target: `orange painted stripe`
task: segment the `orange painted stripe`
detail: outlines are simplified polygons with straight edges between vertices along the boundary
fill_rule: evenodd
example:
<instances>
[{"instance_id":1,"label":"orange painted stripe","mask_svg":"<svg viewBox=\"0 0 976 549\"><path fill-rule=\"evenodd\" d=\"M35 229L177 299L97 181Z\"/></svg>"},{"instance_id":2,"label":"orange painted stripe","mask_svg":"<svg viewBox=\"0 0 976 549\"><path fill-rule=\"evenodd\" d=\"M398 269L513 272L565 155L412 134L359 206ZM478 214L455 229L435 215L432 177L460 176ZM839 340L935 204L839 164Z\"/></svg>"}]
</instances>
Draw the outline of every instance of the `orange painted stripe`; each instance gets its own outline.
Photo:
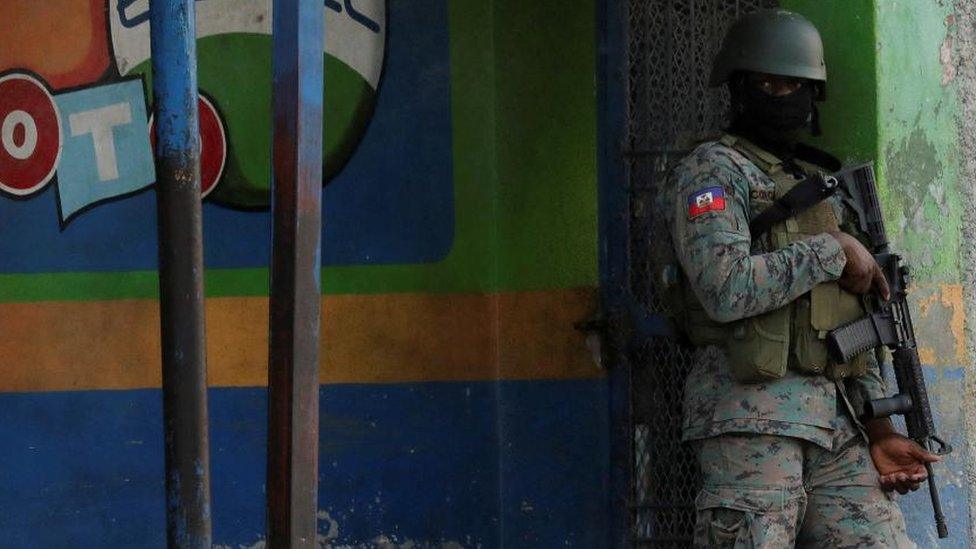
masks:
<instances>
[{"instance_id":1,"label":"orange painted stripe","mask_svg":"<svg viewBox=\"0 0 976 549\"><path fill-rule=\"evenodd\" d=\"M591 313L596 303L595 289L495 294L395 294L371 296L328 296L323 299L323 332L320 376L323 383L390 383L420 381L470 381L504 379L561 379L594 378L602 375L586 348L583 335L573 329L573 323ZM0 304L0 392L150 388L160 386L160 357L158 303L154 300L123 300L117 301L16 303ZM266 385L268 307L266 298L211 298L207 300L208 375L211 386L257 386Z\"/></svg>"},{"instance_id":2,"label":"orange painted stripe","mask_svg":"<svg viewBox=\"0 0 976 549\"><path fill-rule=\"evenodd\" d=\"M910 289L911 300L918 306L918 312L914 320L914 326L917 333L919 355L924 364L939 366L954 366L963 365L968 362L967 353L968 345L965 330L965 320L966 312L963 286L957 284L923 285Z\"/></svg>"}]
</instances>

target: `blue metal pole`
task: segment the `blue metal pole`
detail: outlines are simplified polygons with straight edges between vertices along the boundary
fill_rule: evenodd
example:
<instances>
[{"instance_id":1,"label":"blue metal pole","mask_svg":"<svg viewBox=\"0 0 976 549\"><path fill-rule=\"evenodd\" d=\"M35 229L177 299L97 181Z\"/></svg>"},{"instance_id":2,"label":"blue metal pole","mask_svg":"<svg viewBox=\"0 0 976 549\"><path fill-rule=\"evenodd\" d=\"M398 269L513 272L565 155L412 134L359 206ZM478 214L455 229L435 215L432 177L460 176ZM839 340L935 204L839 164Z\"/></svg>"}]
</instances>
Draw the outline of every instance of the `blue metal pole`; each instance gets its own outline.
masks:
<instances>
[{"instance_id":1,"label":"blue metal pole","mask_svg":"<svg viewBox=\"0 0 976 549\"><path fill-rule=\"evenodd\" d=\"M200 187L194 0L150 0L151 43L156 137L156 155L163 401L165 445L167 534L168 547L208 549L212 545L208 446L201 202Z\"/></svg>"},{"instance_id":2,"label":"blue metal pole","mask_svg":"<svg viewBox=\"0 0 976 549\"><path fill-rule=\"evenodd\" d=\"M324 16L322 0L275 0L273 6L273 238L271 272L269 377L269 426L267 480L268 547L315 547L317 527L318 401L319 394L318 363L320 312L320 276L324 58Z\"/></svg>"},{"instance_id":3,"label":"blue metal pole","mask_svg":"<svg viewBox=\"0 0 976 549\"><path fill-rule=\"evenodd\" d=\"M623 152L627 123L627 3L621 0L597 2L597 17L599 24L598 88L599 122L599 246L601 306L609 318L608 347L613 356L607 357L610 368L608 375L611 432L610 437L610 480L609 525L607 547L615 548L631 547L633 459L630 393L631 385L628 346L620 329L632 308L629 287L629 197L627 186L627 169Z\"/></svg>"}]
</instances>

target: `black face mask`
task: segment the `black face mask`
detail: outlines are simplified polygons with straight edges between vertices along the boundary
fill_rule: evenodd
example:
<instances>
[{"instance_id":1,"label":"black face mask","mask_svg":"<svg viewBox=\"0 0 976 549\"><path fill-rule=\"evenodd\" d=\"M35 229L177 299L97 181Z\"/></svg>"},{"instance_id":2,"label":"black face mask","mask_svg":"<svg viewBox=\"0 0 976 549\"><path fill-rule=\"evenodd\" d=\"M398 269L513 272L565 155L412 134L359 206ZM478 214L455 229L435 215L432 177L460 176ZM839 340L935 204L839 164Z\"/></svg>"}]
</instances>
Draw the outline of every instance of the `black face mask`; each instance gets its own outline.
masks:
<instances>
[{"instance_id":1,"label":"black face mask","mask_svg":"<svg viewBox=\"0 0 976 549\"><path fill-rule=\"evenodd\" d=\"M797 132L811 124L814 117L813 87L805 84L789 95L777 96L770 95L750 85L743 85L741 89L740 106L740 116L757 129L771 137L778 135L784 138L790 138Z\"/></svg>"}]
</instances>

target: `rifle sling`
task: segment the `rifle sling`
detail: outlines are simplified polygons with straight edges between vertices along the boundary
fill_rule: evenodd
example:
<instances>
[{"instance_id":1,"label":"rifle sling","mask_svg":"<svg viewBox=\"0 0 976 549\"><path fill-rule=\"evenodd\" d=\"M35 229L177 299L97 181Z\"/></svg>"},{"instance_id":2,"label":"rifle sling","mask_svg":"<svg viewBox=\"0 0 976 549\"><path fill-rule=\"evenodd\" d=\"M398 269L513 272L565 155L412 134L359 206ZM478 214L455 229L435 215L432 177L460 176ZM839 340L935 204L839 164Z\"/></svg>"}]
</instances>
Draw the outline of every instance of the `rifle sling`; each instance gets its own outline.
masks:
<instances>
[{"instance_id":1,"label":"rifle sling","mask_svg":"<svg viewBox=\"0 0 976 549\"><path fill-rule=\"evenodd\" d=\"M818 173L805 178L753 219L750 223L750 231L752 239L756 239L769 230L772 226L795 216L833 195L837 189L837 179Z\"/></svg>"}]
</instances>

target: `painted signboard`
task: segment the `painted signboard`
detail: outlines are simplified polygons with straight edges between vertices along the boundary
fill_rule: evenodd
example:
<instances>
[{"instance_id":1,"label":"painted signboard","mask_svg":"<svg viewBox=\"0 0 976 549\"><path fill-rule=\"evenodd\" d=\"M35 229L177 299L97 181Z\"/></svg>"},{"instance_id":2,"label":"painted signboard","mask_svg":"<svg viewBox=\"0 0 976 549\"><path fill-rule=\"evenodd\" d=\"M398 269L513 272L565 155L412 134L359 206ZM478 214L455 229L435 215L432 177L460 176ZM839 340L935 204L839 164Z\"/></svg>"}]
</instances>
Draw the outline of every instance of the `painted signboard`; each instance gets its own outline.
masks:
<instances>
[{"instance_id":1,"label":"painted signboard","mask_svg":"<svg viewBox=\"0 0 976 549\"><path fill-rule=\"evenodd\" d=\"M566 11L564 3L466 0L320 0L327 24L324 165L319 544L325 546L397 546L600 545L605 499L606 436L605 385L574 322L593 313L596 281L595 6ZM0 441L0 532L8 545L28 547L163 547L165 532L153 142L152 83L146 0L0 0L0 219ZM269 0L197 0L211 456L215 547L259 547L263 542L267 383L271 52Z\"/></svg>"},{"instance_id":2,"label":"painted signboard","mask_svg":"<svg viewBox=\"0 0 976 549\"><path fill-rule=\"evenodd\" d=\"M152 79L147 0L77 0L61 5L57 15L69 18L98 13L105 18L97 24L70 26L54 45L47 36L23 35L34 46L0 56L0 85L10 91L0 94L0 199L0 218L16 222L0 225L0 237L16 226L17 238L0 238L0 273L142 270L156 267L153 194L140 193L154 184L151 126ZM443 258L452 246L453 194L446 7L440 0L395 6L389 14L384 0L327 0L322 7L327 27L324 156L324 264L424 263ZM268 264L271 128L271 0L200 0L196 3L201 117L202 168L208 267L245 268ZM51 9L37 10L18 0L0 5L0 34L50 17ZM391 15L408 28L426 27L424 32L387 33ZM85 53L56 48L52 56L67 56L60 65L51 62L52 48L66 42Z\"/></svg>"}]
</instances>

